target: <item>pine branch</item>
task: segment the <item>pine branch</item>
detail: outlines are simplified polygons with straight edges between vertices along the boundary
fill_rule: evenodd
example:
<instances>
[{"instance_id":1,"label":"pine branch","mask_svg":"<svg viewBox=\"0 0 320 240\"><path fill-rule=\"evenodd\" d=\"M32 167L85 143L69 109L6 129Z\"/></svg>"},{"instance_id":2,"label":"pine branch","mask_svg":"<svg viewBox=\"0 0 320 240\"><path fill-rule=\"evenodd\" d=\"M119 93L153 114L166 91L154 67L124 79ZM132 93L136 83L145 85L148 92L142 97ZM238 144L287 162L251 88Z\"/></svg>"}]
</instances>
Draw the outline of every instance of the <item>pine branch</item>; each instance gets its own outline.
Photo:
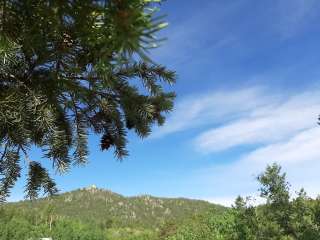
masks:
<instances>
[{"instance_id":1,"label":"pine branch","mask_svg":"<svg viewBox=\"0 0 320 240\"><path fill-rule=\"evenodd\" d=\"M86 164L88 155L88 133L91 129L93 133L101 136L101 150L113 149L116 159L122 160L127 154L127 131L132 130L142 137L149 136L153 123L163 124L165 119L164 114L172 109L174 94L166 92L163 85L174 83L176 77L175 73L158 64L153 63L147 56L148 49L158 43L155 34L166 25L161 18L154 17L158 9L153 5L162 1L131 0L127 1L110 0L105 6L98 1L76 1L72 3L52 1L49 7L44 1L33 4L28 1L6 1L5 21L1 20L0 53L0 143L10 142L10 149L23 149L27 152L32 146L41 148L45 157L51 160L55 169L62 173L67 171L73 164ZM29 184L31 197L36 197L38 188L49 194L54 187L54 183L45 178L44 168L33 164L30 168ZM6 160L7 152L2 153L1 164ZM18 169L12 161L12 169ZM39 171L40 179L34 171ZM12 185L12 180L6 186ZM3 11L0 19L4 18ZM55 9L60 9L58 14Z\"/></svg>"},{"instance_id":2,"label":"pine branch","mask_svg":"<svg viewBox=\"0 0 320 240\"><path fill-rule=\"evenodd\" d=\"M19 154L18 150L7 148L7 144L6 146L2 158L0 161L0 177L1 175L0 182L0 203L5 201L8 196L9 198L10 192L10 190L14 185L17 180L20 176L21 166L20 168L19 161Z\"/></svg>"},{"instance_id":3,"label":"pine branch","mask_svg":"<svg viewBox=\"0 0 320 240\"><path fill-rule=\"evenodd\" d=\"M48 194L51 196L57 193L58 191L54 182L50 177L46 169L41 166L40 163L33 161L29 163L29 169L27 183L25 193L26 191L26 198L32 199L36 199L38 196L40 191L43 190L44 194Z\"/></svg>"}]
</instances>

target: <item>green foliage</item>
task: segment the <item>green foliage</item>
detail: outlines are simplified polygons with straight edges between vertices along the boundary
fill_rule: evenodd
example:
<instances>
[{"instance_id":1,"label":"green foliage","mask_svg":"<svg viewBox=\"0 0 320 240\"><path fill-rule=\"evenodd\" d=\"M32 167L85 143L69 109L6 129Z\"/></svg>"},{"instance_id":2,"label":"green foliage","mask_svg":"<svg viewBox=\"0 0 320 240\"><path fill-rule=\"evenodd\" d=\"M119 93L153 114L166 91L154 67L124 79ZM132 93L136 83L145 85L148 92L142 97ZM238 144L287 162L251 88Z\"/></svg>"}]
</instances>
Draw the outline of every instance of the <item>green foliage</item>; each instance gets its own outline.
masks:
<instances>
[{"instance_id":1,"label":"green foliage","mask_svg":"<svg viewBox=\"0 0 320 240\"><path fill-rule=\"evenodd\" d=\"M92 187L62 194L50 198L21 201L17 203L6 203L0 210L0 224L4 222L5 230L4 236L20 237L24 234L31 237L50 236L54 239L76 239L81 236L79 239L102 239L94 236L99 236L103 233L104 239L117 240L163 240L175 233L177 228L190 217L210 211L212 215L221 215L227 209L220 206L197 200L179 199L157 198L149 196L126 197L107 191ZM16 219L23 223L16 225L20 229L15 229ZM5 239L11 240L11 238L0 237L0 240ZM25 237L20 239L29 239Z\"/></svg>"},{"instance_id":2,"label":"green foliage","mask_svg":"<svg viewBox=\"0 0 320 240\"><path fill-rule=\"evenodd\" d=\"M146 229L125 228L124 228L111 228L106 231L106 236L107 234L108 239L115 240L157 240L155 231L154 230Z\"/></svg>"},{"instance_id":3,"label":"green foliage","mask_svg":"<svg viewBox=\"0 0 320 240\"><path fill-rule=\"evenodd\" d=\"M29 166L29 170L26 189L27 194L27 198L34 199L38 197L38 192L42 189L43 189L45 194L48 193L53 196L58 191L55 186L56 185L53 181L49 176L46 170L43 168L41 166L38 162L30 162Z\"/></svg>"},{"instance_id":4,"label":"green foliage","mask_svg":"<svg viewBox=\"0 0 320 240\"><path fill-rule=\"evenodd\" d=\"M54 206L54 210L57 215L79 220L85 223L89 222L102 228L102 229L119 228L142 229L156 229L168 221L172 223L179 224L192 215L204 213L211 209L216 212L222 212L226 209L218 205L211 204L204 201L181 199L158 198L150 196L127 197L105 190L93 188L85 188L87 189L78 190L61 194L51 198L33 200L7 204L5 206L11 209L19 209L22 211L36 212L38 211L43 212L47 208L49 204Z\"/></svg>"},{"instance_id":5,"label":"green foliage","mask_svg":"<svg viewBox=\"0 0 320 240\"><path fill-rule=\"evenodd\" d=\"M17 179L20 175L20 171L21 169L19 163L19 154L18 152L11 149L10 150L8 146L5 150L5 152L2 156L0 160L0 176L3 175L0 179L0 203L4 201L7 196L8 198L9 194L9 190L14 184Z\"/></svg>"},{"instance_id":6,"label":"green foliage","mask_svg":"<svg viewBox=\"0 0 320 240\"><path fill-rule=\"evenodd\" d=\"M32 239L37 240L44 237L52 237L53 239L66 240L74 239L83 240L107 240L106 233L93 225L84 224L78 221L62 218L52 217L50 212L39 212L35 213L12 210L6 210L2 208L0 217L0 240L17 240ZM47 221L50 217L51 221Z\"/></svg>"},{"instance_id":7,"label":"green foliage","mask_svg":"<svg viewBox=\"0 0 320 240\"><path fill-rule=\"evenodd\" d=\"M167 240L197 240L201 239L224 240L315 240L320 239L320 233L319 210L320 203L319 199L315 200L308 198L304 190L299 191L296 198L290 198L290 193L289 184L286 180L285 175L281 173L281 167L275 164L267 167L265 172L257 178L261 185L260 192L261 197L265 198L266 204L255 207L249 204L250 198L245 199L241 197L237 198L232 209L219 215L215 213L203 215L190 220L186 223L178 227L175 233L165 238Z\"/></svg>"},{"instance_id":8,"label":"green foliage","mask_svg":"<svg viewBox=\"0 0 320 240\"><path fill-rule=\"evenodd\" d=\"M290 221L290 216L292 213L292 207L290 203L289 185L286 181L286 175L281 173L281 167L275 164L267 167L265 172L258 177L258 180L262 186L260 190L260 196L265 198L267 202L265 207L260 210L265 222L266 221L271 222L270 229L268 229L269 225L267 223L262 226L262 231L271 235L281 235L290 236L295 234L291 228Z\"/></svg>"},{"instance_id":9,"label":"green foliage","mask_svg":"<svg viewBox=\"0 0 320 240\"><path fill-rule=\"evenodd\" d=\"M164 90L163 84L174 84L176 77L175 73L153 62L147 57L149 49L156 47L159 42L155 34L167 25L158 13L159 0L107 0L103 1L83 0L60 1L36 0L21 1L3 0L0 5L0 166L0 196L2 202L9 195L9 191L19 176L19 158L22 154L30 164L30 179L39 181L27 184L27 197L37 197L36 191L41 189L50 194L55 193L55 186L42 167L29 160L27 151L34 146L43 150L43 157L50 159L55 169L62 173L68 171L72 164L86 164L88 155L87 138L89 131L101 136L101 150L107 150L113 147L115 156L120 160L128 154L126 147L128 130L133 130L141 137L149 136L153 124L163 124L165 119L164 114L172 110L175 93Z\"/></svg>"},{"instance_id":10,"label":"green foliage","mask_svg":"<svg viewBox=\"0 0 320 240\"><path fill-rule=\"evenodd\" d=\"M267 199L267 204L274 205L288 204L290 196L289 193L289 184L286 180L286 174L281 174L281 167L276 164L271 165L267 167L264 173L259 175L257 179L261 185L260 192L260 196Z\"/></svg>"},{"instance_id":11,"label":"green foliage","mask_svg":"<svg viewBox=\"0 0 320 240\"><path fill-rule=\"evenodd\" d=\"M171 220L166 220L160 228L158 235L159 240L164 240L168 238L169 236L174 235L177 231L178 227L177 223Z\"/></svg>"},{"instance_id":12,"label":"green foliage","mask_svg":"<svg viewBox=\"0 0 320 240\"><path fill-rule=\"evenodd\" d=\"M248 205L248 200L250 199L243 199L243 198L239 196L235 201L234 207L233 208L234 226L234 230L232 233L233 239L247 239L249 240L254 239L253 235L256 231L257 230L257 226L256 213L254 207Z\"/></svg>"},{"instance_id":13,"label":"green foliage","mask_svg":"<svg viewBox=\"0 0 320 240\"><path fill-rule=\"evenodd\" d=\"M290 195L290 186L281 170L280 166L275 164L267 167L264 173L260 174L257 178L261 185L260 194L265 200L265 204L253 206L251 197L243 198L239 196L231 209L196 200L155 198L150 196L132 197L128 198L106 191L94 187L67 193L50 198L7 204L0 211L0 239L25 239L24 236L37 237L50 234L56 239L99 239L122 240L234 240L316 240L320 239L320 199L310 199L302 188L294 197Z\"/></svg>"},{"instance_id":14,"label":"green foliage","mask_svg":"<svg viewBox=\"0 0 320 240\"><path fill-rule=\"evenodd\" d=\"M207 214L196 216L188 220L186 223L179 227L175 234L166 238L166 240L205 240L209 239L220 240L230 239L230 232L233 226L232 223L232 216L229 211L225 211L224 213L218 214L214 212L210 212Z\"/></svg>"}]
</instances>

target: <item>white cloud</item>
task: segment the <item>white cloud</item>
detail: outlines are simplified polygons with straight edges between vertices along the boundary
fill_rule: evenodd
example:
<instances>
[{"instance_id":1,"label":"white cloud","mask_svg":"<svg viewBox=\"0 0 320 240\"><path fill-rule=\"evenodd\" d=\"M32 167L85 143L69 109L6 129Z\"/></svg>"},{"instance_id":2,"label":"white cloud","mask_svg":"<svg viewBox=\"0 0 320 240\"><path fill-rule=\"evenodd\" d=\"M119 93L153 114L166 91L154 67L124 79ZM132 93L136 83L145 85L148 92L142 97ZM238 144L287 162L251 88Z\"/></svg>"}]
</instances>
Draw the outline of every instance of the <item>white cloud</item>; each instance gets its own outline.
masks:
<instances>
[{"instance_id":1,"label":"white cloud","mask_svg":"<svg viewBox=\"0 0 320 240\"><path fill-rule=\"evenodd\" d=\"M312 197L316 197L319 192L319 175L318 170L320 166L320 130L317 126L303 131L292 137L281 142L276 143L263 146L249 153L234 164L225 167L225 171L229 171L228 168L238 169L240 171L234 176L238 176L242 174L254 174L256 175L264 170L267 164L271 164L275 162L281 165L288 176L289 181L292 185L294 190L296 191L303 187L305 188Z\"/></svg>"},{"instance_id":2,"label":"white cloud","mask_svg":"<svg viewBox=\"0 0 320 240\"><path fill-rule=\"evenodd\" d=\"M234 206L235 201L238 196L239 195L231 195L233 196L219 197L214 197L204 198L202 199L211 203L218 204L228 207L230 207ZM255 192L256 193L251 193L243 195L241 196L245 198L248 197L248 204L251 205L256 206L265 203L265 200L259 196L259 194Z\"/></svg>"},{"instance_id":3,"label":"white cloud","mask_svg":"<svg viewBox=\"0 0 320 240\"><path fill-rule=\"evenodd\" d=\"M235 199L237 195L247 196L255 194L243 194L245 193L256 192L258 189L258 184L255 179L258 174L264 171L268 164L277 163L282 166L283 171L287 173L287 178L291 186L291 193L292 195L301 188L305 189L308 195L314 198L318 196L319 194L320 144L320 130L317 126L303 131L288 139L272 144L267 144L250 152L233 162L224 164L219 166L214 166L195 172L193 180L205 183L204 188L212 187L214 195L224 195L228 194L229 198L205 198L208 200L226 205L230 203L231 199ZM261 203L261 200L257 196L255 204Z\"/></svg>"},{"instance_id":4,"label":"white cloud","mask_svg":"<svg viewBox=\"0 0 320 240\"><path fill-rule=\"evenodd\" d=\"M162 137L169 134L186 130L192 128L198 127L202 125L217 123L223 120L230 120L236 117L247 115L249 112L258 107L262 107L266 102L273 101L268 97L262 95L262 88L258 87L253 87L251 88L236 90L229 90L227 91L223 90L201 95L194 95L186 98L177 103L174 111L168 119L165 125L159 128L155 129L153 137Z\"/></svg>"},{"instance_id":5,"label":"white cloud","mask_svg":"<svg viewBox=\"0 0 320 240\"><path fill-rule=\"evenodd\" d=\"M227 207L231 207L234 203L236 197L232 196L230 197L219 197L205 198L201 199L207 201L211 203L222 205Z\"/></svg>"},{"instance_id":6,"label":"white cloud","mask_svg":"<svg viewBox=\"0 0 320 240\"><path fill-rule=\"evenodd\" d=\"M263 107L258 106L248 113L246 117L241 117L231 122L220 127L213 128L206 131L196 138L195 143L199 150L205 152L215 152L228 149L237 146L251 144L264 144L271 143L287 139L303 130L311 128L316 125L316 119L320 110L320 101L318 92L308 92L295 96L294 96L285 101L275 103L271 101L270 103L266 102L261 106Z\"/></svg>"},{"instance_id":7,"label":"white cloud","mask_svg":"<svg viewBox=\"0 0 320 240\"><path fill-rule=\"evenodd\" d=\"M255 162L262 163L270 163L270 161L278 162L281 164L291 164L289 165L297 164L301 162L305 163L310 162L312 163L320 160L320 154L319 150L320 148L320 127L315 127L301 132L290 139L284 141L279 143L272 144L259 148L248 155L245 159L251 163Z\"/></svg>"},{"instance_id":8,"label":"white cloud","mask_svg":"<svg viewBox=\"0 0 320 240\"><path fill-rule=\"evenodd\" d=\"M169 120L168 126L164 129L159 129L158 136L162 136L179 131L185 131L192 128L206 129L195 138L194 142L196 149L207 154L227 151L233 158L225 162L213 163L204 168L195 170L188 178L201 193L201 188L208 196L201 196L202 199L229 206L239 194L246 196L258 190L258 184L255 180L256 176L263 171L267 165L276 162L280 164L287 173L288 179L292 186L292 194L303 186L311 197L316 197L319 192L320 146L320 128L317 124L317 118L320 111L320 91L306 91L289 96L271 92L264 88L256 87L245 90L221 91L197 97L191 97L180 102L177 109ZM243 155L233 154L232 148L240 146L252 146ZM215 154L212 159L217 159L219 155ZM257 198L256 205L262 201ZM188 108L193 110L188 112Z\"/></svg>"}]
</instances>

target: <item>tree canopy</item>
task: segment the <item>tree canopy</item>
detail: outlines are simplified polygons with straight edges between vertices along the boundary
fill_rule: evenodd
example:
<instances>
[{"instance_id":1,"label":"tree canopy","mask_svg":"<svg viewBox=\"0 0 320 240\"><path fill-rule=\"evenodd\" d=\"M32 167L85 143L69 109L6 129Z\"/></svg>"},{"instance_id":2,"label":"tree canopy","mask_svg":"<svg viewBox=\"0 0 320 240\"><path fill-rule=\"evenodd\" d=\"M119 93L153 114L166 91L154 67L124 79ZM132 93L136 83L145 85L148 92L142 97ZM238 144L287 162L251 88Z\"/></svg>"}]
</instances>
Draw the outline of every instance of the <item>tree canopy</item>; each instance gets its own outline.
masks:
<instances>
[{"instance_id":1,"label":"tree canopy","mask_svg":"<svg viewBox=\"0 0 320 240\"><path fill-rule=\"evenodd\" d=\"M165 238L159 238L166 240L205 240L207 239L228 240L313 240L320 239L320 222L319 214L320 198L314 199L309 198L303 188L293 196L290 190L290 186L286 179L286 175L281 171L281 167L276 164L268 166L264 172L257 177L260 184L260 197L265 200L265 203L257 206L251 205L254 199L251 197L244 198L239 196L235 201L234 206L230 209L222 214L218 215L213 212L189 220L184 224L176 228L174 233L170 236Z\"/></svg>"},{"instance_id":2,"label":"tree canopy","mask_svg":"<svg viewBox=\"0 0 320 240\"><path fill-rule=\"evenodd\" d=\"M86 164L88 154L88 132L101 136L101 150L113 149L116 158L120 160L128 154L126 147L128 130L132 130L141 137L146 137L151 131L153 124L163 125L165 118L165 114L173 109L174 92L166 91L163 85L175 83L176 74L165 67L155 63L149 58L148 51L158 45L163 40L156 37L158 31L165 27L164 17L159 14L160 0L106 0L102 1L84 0L52 1L48 0L2 0L0 8L0 183L0 201L4 201L9 196L10 190L20 176L21 166L21 157L24 157L29 167L28 179L26 186L26 195L31 198L37 198L39 191L53 195L58 189L46 170L37 160L29 159L28 150L33 146L42 149L44 159L50 159L57 172L64 173L73 165Z\"/></svg>"}]
</instances>

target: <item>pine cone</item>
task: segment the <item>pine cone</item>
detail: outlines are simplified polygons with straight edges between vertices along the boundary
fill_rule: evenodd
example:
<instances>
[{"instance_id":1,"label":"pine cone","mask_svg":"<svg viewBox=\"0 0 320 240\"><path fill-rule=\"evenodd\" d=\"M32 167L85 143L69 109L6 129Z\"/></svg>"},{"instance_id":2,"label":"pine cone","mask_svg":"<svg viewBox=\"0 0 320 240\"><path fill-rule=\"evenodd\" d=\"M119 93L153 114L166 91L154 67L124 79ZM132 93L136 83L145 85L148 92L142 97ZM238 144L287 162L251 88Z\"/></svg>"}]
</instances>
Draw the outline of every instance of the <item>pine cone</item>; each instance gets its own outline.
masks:
<instances>
[{"instance_id":1,"label":"pine cone","mask_svg":"<svg viewBox=\"0 0 320 240\"><path fill-rule=\"evenodd\" d=\"M110 146L114 144L114 142L112 136L108 133L106 134L104 134L101 139L101 143L100 143L102 151L103 150L107 150L111 147Z\"/></svg>"},{"instance_id":2,"label":"pine cone","mask_svg":"<svg viewBox=\"0 0 320 240\"><path fill-rule=\"evenodd\" d=\"M133 121L131 120L126 120L126 126L129 130L133 128L135 125Z\"/></svg>"}]
</instances>

